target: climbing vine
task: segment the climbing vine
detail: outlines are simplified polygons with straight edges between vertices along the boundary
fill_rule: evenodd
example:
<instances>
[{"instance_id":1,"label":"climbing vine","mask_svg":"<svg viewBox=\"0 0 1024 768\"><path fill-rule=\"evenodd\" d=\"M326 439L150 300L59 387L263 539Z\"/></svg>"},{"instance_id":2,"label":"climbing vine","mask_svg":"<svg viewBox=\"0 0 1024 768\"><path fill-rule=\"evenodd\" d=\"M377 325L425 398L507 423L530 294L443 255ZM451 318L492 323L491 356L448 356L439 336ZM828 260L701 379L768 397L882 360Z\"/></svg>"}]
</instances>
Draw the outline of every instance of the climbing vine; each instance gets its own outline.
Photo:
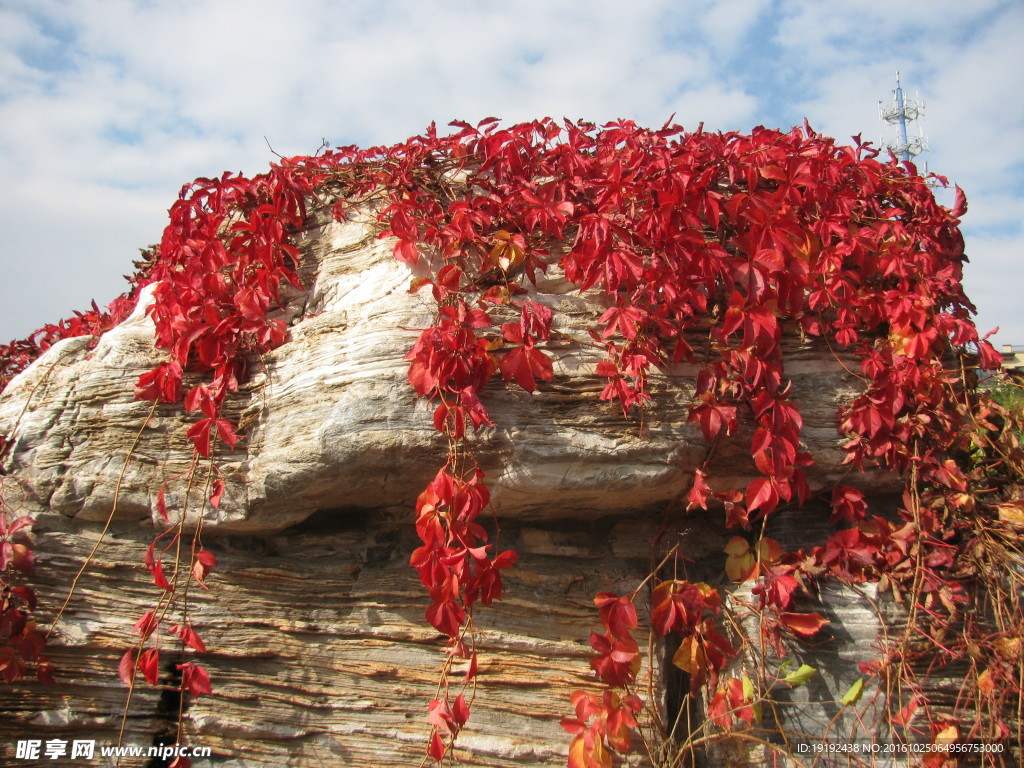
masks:
<instances>
[{"instance_id":1,"label":"climbing vine","mask_svg":"<svg viewBox=\"0 0 1024 768\"><path fill-rule=\"evenodd\" d=\"M446 460L416 501L415 521L420 543L410 560L430 598L424 619L448 639L438 692L428 705L428 756L443 763L469 718L478 665L473 610L502 597L502 572L516 563L478 520L491 496L469 441L475 432L493 426L486 391L496 377L531 393L555 380L550 345L556 340L599 350L600 399L640 423L652 401L649 377L684 362L697 368L688 419L712 447L745 425L757 477L744 487L722 488L707 462L695 468L681 507L720 511L733 534L723 554L728 578L748 592L652 573L629 595L603 591L594 599L603 632L590 635L600 693L577 691L571 695L569 763L574 768L606 768L633 747L636 729L653 726L656 738L642 740L659 764L681 764L719 739L750 738L772 708L772 690L804 684L815 670L768 664L791 643L812 640L828 622L819 613L796 608L795 598L829 579L857 588L869 582L905 608L904 631L887 634L840 705L851 708L874 681L884 689L891 725L903 740L942 745L1019 742L1021 723L1021 569L997 564L1021 561L1021 455L1011 414L975 389L979 372L998 370L1001 358L977 331L961 284L964 244L957 225L967 206L959 189L952 210L937 204L928 179L867 145L841 146L805 127L785 133L759 128L749 135L643 129L625 120L599 127L547 119L518 125L453 123L448 137L433 130L394 147L346 148L281 161L263 176L200 178L182 190L160 244L109 312L93 311L0 349L0 376L10 378L59 338L99 333L127 316L144 287L152 286L151 316L165 361L139 378L135 397L160 403L180 403L196 417L186 434L195 452L182 510L169 513L161 487L154 512L167 526L144 561L162 597L134 626L139 642L122 659L121 679L157 682L160 626L198 655L205 650L183 597L217 565L200 541L203 509L218 506L226 489L213 458L245 440L223 409L261 354L288 341L282 288L302 289L295 235L313 208L343 220L356 209L373 211L398 260L426 275L412 280L409 292L431 291L437 310L408 353L410 385L431 407L433 424L447 444ZM782 346L785 335L819 338L858 367L865 389L838 414L849 470L890 469L905 478L906 491L895 518L871 509L862 491L841 483L827 492L834 531L823 544L788 552L764 533L767 521L813 496L804 472L814 461L801 444L802 418L785 371ZM708 724L682 738L637 680L642 665L641 631L679 644L672 661L688 675L690 701L703 703ZM543 273L560 275L605 307L586 338L568 338L534 287ZM969 669L962 693L942 705L929 699L929 672L956 663ZM214 686L199 662L180 664L184 691L209 695ZM752 615L758 619L756 642L735 629ZM12 536L27 523L14 520L0 534Z\"/></svg>"}]
</instances>

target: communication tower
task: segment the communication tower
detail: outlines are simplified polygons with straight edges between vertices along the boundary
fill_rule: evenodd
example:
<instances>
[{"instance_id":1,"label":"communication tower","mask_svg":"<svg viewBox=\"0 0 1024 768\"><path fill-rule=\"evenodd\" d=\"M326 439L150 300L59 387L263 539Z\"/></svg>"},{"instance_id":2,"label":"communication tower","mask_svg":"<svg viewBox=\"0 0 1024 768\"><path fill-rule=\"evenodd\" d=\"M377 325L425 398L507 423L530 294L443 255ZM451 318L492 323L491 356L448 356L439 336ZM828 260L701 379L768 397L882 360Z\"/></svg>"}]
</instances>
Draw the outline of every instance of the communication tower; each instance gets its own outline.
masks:
<instances>
[{"instance_id":1,"label":"communication tower","mask_svg":"<svg viewBox=\"0 0 1024 768\"><path fill-rule=\"evenodd\" d=\"M899 136L887 142L883 137L882 144L890 149L906 163L928 149L928 142L919 121L923 118L925 103L918 98L909 98L904 95L897 70L896 77L896 85L893 101L887 105L879 101L880 117L887 126L897 126ZM908 123L918 122L918 135L909 136Z\"/></svg>"}]
</instances>

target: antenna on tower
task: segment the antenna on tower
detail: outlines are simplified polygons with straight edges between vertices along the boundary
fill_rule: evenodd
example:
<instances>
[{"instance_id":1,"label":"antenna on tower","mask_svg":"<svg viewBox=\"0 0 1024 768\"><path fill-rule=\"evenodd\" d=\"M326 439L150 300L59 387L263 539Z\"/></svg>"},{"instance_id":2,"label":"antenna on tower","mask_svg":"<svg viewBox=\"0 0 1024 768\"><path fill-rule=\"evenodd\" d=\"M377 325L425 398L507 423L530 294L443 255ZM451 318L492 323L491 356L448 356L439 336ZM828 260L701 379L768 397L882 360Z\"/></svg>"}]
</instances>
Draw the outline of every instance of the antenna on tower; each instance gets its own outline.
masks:
<instances>
[{"instance_id":1,"label":"antenna on tower","mask_svg":"<svg viewBox=\"0 0 1024 768\"><path fill-rule=\"evenodd\" d=\"M909 162L915 157L928 149L928 141L919 122L917 136L909 136L907 124L922 119L926 105L921 99L905 97L900 81L899 72L896 71L896 86L892 103L886 105L879 101L880 118L888 125L898 126L898 135L896 139L881 142L905 162Z\"/></svg>"}]
</instances>

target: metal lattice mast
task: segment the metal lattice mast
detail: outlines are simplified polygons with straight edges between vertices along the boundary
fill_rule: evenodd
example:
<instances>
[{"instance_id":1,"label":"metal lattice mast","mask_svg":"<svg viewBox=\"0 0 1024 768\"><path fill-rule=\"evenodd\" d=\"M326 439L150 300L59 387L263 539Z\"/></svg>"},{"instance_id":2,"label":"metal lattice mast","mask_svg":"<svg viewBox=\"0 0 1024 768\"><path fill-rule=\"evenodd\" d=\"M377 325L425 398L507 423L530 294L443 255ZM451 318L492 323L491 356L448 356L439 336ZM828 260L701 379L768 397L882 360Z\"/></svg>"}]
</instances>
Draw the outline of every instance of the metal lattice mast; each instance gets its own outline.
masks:
<instances>
[{"instance_id":1,"label":"metal lattice mast","mask_svg":"<svg viewBox=\"0 0 1024 768\"><path fill-rule=\"evenodd\" d=\"M898 137L890 141L882 141L883 145L890 149L905 162L909 162L914 157L928 149L928 143L919 124L917 136L909 136L908 123L920 120L924 115L925 103L919 99L905 97L897 71L896 76L896 87L892 103L885 105L880 100L879 105L881 119L888 125L898 126Z\"/></svg>"}]
</instances>

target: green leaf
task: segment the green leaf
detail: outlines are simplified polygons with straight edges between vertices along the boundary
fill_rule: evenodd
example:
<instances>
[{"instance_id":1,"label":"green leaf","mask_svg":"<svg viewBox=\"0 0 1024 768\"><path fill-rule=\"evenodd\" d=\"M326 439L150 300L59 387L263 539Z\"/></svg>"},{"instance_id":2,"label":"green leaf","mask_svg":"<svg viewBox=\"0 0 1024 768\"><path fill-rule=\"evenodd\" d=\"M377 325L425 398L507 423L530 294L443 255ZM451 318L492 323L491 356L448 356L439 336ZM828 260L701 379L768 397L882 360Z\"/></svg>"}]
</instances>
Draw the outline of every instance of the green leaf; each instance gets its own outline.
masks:
<instances>
[{"instance_id":1,"label":"green leaf","mask_svg":"<svg viewBox=\"0 0 1024 768\"><path fill-rule=\"evenodd\" d=\"M762 718L762 708L755 696L756 692L752 682L745 672L742 677L744 701L751 703L754 714L754 718L755 722L760 723Z\"/></svg>"},{"instance_id":2,"label":"green leaf","mask_svg":"<svg viewBox=\"0 0 1024 768\"><path fill-rule=\"evenodd\" d=\"M863 678L859 678L849 689L843 697L842 696L841 703L845 706L853 705L858 702L861 696L864 684Z\"/></svg>"},{"instance_id":3,"label":"green leaf","mask_svg":"<svg viewBox=\"0 0 1024 768\"><path fill-rule=\"evenodd\" d=\"M806 664L802 664L797 670L786 675L782 680L787 684L793 687L797 687L806 683L817 674L817 669Z\"/></svg>"},{"instance_id":4,"label":"green leaf","mask_svg":"<svg viewBox=\"0 0 1024 768\"><path fill-rule=\"evenodd\" d=\"M754 701L755 692L753 684L749 677L743 672L742 677L743 695L745 701L750 702Z\"/></svg>"}]
</instances>

